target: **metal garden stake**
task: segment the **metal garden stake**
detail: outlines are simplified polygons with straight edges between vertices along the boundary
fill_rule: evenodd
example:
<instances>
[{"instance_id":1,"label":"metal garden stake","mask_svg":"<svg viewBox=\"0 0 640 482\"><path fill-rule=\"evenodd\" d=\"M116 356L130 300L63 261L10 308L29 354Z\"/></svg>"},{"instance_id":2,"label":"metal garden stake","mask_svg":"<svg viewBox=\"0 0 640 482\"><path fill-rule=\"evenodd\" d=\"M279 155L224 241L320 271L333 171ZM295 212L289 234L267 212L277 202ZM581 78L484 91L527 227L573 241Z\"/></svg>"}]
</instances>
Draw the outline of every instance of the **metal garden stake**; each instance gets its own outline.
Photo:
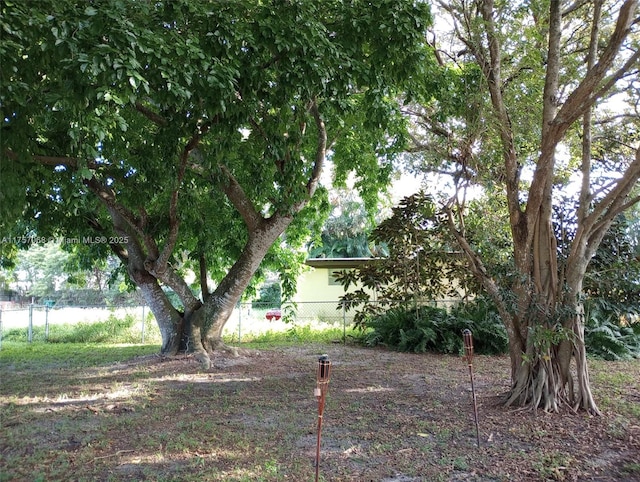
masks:
<instances>
[{"instance_id":1,"label":"metal garden stake","mask_svg":"<svg viewBox=\"0 0 640 482\"><path fill-rule=\"evenodd\" d=\"M480 447L480 441L478 416L476 396L474 384L473 367L473 338L472 333L469 329L465 329L463 332L464 347L466 360L468 364L472 393L473 401L474 417L476 429L477 442L477 446Z\"/></svg>"},{"instance_id":2,"label":"metal garden stake","mask_svg":"<svg viewBox=\"0 0 640 482\"><path fill-rule=\"evenodd\" d=\"M317 434L317 442L315 466L315 481L318 482L319 478L320 453L322 424L325 401L328 390L328 385L330 380L331 364L328 355L325 354L319 357L318 361L317 376L317 385L315 391L315 395L318 400L318 411Z\"/></svg>"}]
</instances>

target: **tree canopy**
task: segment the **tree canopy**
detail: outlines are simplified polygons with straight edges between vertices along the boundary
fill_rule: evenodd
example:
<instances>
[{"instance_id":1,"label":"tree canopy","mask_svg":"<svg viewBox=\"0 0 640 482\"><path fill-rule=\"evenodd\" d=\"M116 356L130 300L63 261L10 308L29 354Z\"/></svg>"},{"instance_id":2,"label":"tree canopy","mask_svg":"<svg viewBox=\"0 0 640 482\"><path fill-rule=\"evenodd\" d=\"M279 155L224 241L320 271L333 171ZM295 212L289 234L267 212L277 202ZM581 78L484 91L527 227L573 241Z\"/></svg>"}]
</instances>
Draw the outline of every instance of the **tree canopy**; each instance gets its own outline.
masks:
<instances>
[{"instance_id":1,"label":"tree canopy","mask_svg":"<svg viewBox=\"0 0 640 482\"><path fill-rule=\"evenodd\" d=\"M3 2L2 7L1 81L0 106L2 116L0 226L7 234L28 235L32 242L52 238L78 239L90 257L105 257L110 249L120 258L161 324L164 353L176 352L184 335L191 338L207 364L206 349L213 348L231 310L266 257L295 274L296 252L287 248L303 245L309 228L316 229L327 204L318 183L329 150L339 178L353 171L365 202L373 202L376 191L388 181L393 154L402 146L404 122L394 98L401 92L415 96L429 86L423 81L433 58L423 36L431 16L423 2L379 0L373 2L311 1L244 1L178 0L154 2L107 0L80 5L74 1L45 0L38 2ZM199 273L199 286L189 286L183 277L186 266ZM160 286L172 288L183 306L172 307Z\"/></svg>"}]
</instances>

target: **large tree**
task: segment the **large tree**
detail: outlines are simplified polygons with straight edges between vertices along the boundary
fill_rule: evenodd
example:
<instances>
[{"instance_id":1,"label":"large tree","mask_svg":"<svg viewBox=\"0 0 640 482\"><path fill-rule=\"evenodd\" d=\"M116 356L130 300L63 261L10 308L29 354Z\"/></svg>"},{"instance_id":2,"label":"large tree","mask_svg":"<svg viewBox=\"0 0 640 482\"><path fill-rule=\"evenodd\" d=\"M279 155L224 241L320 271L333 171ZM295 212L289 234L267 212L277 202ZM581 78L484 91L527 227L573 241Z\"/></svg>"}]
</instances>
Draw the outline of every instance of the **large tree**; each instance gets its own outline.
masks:
<instances>
[{"instance_id":1,"label":"large tree","mask_svg":"<svg viewBox=\"0 0 640 482\"><path fill-rule=\"evenodd\" d=\"M449 225L477 277L498 306L509 334L512 384L507 404L557 411L564 402L573 408L599 412L591 392L585 352L582 298L583 282L588 265L615 217L639 200L640 154L638 139L638 6L637 0L577 2L560 1L498 2L491 0L440 0L438 9L452 27L450 38L438 31L433 36L441 64L447 68L439 87L449 94L447 102L426 103L410 111L416 121L414 146L416 165L451 174L458 192L444 208L449 215ZM493 275L465 222L465 188L481 185L486 192L501 193L506 202L512 243L513 273L501 279ZM560 199L556 193L571 180L577 185L575 227L566 250L567 257L560 263L557 237L552 224L553 204ZM490 233L496 226L486 225Z\"/></svg>"},{"instance_id":2,"label":"large tree","mask_svg":"<svg viewBox=\"0 0 640 482\"><path fill-rule=\"evenodd\" d=\"M360 2L294 0L252 1L177 0L152 2L44 0L37 2L7 2L2 4L1 89L2 134L0 156L2 227L15 233L16 226L39 242L50 237L83 244L97 256L105 256L109 249L115 252L154 313L163 337L162 353L172 354L188 345L205 365L210 364L208 352L221 346L220 335L228 317L265 257L291 264L297 260L283 245L298 246L304 242L304 229L316 216L323 197L317 195L320 177L330 147L338 173L354 170L363 188L377 189L388 176L391 154L400 145L402 120L392 99L399 90L417 90L429 61L424 33L430 16L423 2L388 0ZM189 286L182 268L195 265L200 286ZM174 290L182 306L172 306L164 288Z\"/></svg>"}]
</instances>

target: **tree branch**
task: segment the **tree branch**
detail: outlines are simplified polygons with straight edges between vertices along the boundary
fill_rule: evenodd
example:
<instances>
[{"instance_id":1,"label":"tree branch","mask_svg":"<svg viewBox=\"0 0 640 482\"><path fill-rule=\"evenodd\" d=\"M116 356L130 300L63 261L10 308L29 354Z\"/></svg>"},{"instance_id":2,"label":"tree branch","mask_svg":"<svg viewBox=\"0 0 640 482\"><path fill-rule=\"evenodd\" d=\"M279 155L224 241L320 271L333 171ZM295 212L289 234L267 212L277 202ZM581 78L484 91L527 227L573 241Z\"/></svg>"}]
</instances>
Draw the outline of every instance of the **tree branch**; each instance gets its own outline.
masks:
<instances>
[{"instance_id":1,"label":"tree branch","mask_svg":"<svg viewBox=\"0 0 640 482\"><path fill-rule=\"evenodd\" d=\"M129 256L127 251L122 245L118 243L114 243L110 242L109 246L116 256L120 259L122 263L126 266L128 261ZM99 223L99 221L93 217L88 217L87 222L91 228L97 232L102 233L106 233L107 229Z\"/></svg>"},{"instance_id":2,"label":"tree branch","mask_svg":"<svg viewBox=\"0 0 640 482\"><path fill-rule=\"evenodd\" d=\"M620 9L614 31L607 40L607 45L596 64L588 71L584 78L567 99L556 115L553 124L557 126L563 126L565 130L577 119L584 114L587 108L606 93L620 76L624 74L623 69L628 69L638 58L639 52L635 52L622 69L620 69L594 94L598 85L602 82L607 72L612 65L624 41L630 32L634 14L638 4L638 0L626 0Z\"/></svg>"},{"instance_id":3,"label":"tree branch","mask_svg":"<svg viewBox=\"0 0 640 482\"><path fill-rule=\"evenodd\" d=\"M227 181L223 183L223 191L229 200L241 216L245 224L250 232L256 229L263 218L255 208L252 202L246 194L243 189L227 166L221 165L219 166Z\"/></svg>"},{"instance_id":4,"label":"tree branch","mask_svg":"<svg viewBox=\"0 0 640 482\"><path fill-rule=\"evenodd\" d=\"M616 185L602 200L595 205L591 213L585 217L583 225L588 237L590 237L590 233L598 229L598 225L612 221L615 217L627 207L636 203L629 201L625 202L625 200L640 178L640 147L636 151L634 160L625 171Z\"/></svg>"},{"instance_id":5,"label":"tree branch","mask_svg":"<svg viewBox=\"0 0 640 482\"><path fill-rule=\"evenodd\" d=\"M31 158L40 164L53 167L62 166L68 167L76 170L81 162L80 158L64 156L49 156L32 154ZM14 161L19 161L19 155L8 147L5 151L5 155L10 159ZM87 160L86 165L91 169L95 169L102 166L94 161Z\"/></svg>"},{"instance_id":6,"label":"tree branch","mask_svg":"<svg viewBox=\"0 0 640 482\"><path fill-rule=\"evenodd\" d=\"M199 256L199 274L201 290L203 302L206 303L211 293L210 292L208 287L207 272L207 267L205 254L202 251Z\"/></svg>"},{"instance_id":7,"label":"tree branch","mask_svg":"<svg viewBox=\"0 0 640 482\"><path fill-rule=\"evenodd\" d=\"M117 212L120 218L125 221L143 241L148 251L148 255L156 257L158 251L157 246L154 240L144 232L141 221L129 210L116 201L115 192L111 189L103 186L94 178L83 181L84 183L108 209Z\"/></svg>"},{"instance_id":8,"label":"tree branch","mask_svg":"<svg viewBox=\"0 0 640 482\"><path fill-rule=\"evenodd\" d=\"M477 255L462 233L456 227L452 210L450 206L445 206L444 209L447 216L447 221L450 231L453 235L464 253L466 258L469 263L471 271L485 289L498 308L499 313L508 332L510 340L517 340L521 347L523 344L523 340L520 330L520 323L509 312L495 280L490 277L481 259Z\"/></svg>"},{"instance_id":9,"label":"tree branch","mask_svg":"<svg viewBox=\"0 0 640 482\"><path fill-rule=\"evenodd\" d=\"M318 139L313 169L309 180L307 184L307 191L309 198L313 196L318 185L326 157L327 139L327 133L325 124L321 117L318 107L316 98L312 102L310 109L316 124L318 131Z\"/></svg>"},{"instance_id":10,"label":"tree branch","mask_svg":"<svg viewBox=\"0 0 640 482\"><path fill-rule=\"evenodd\" d=\"M579 197L579 203L577 213L578 222L586 216L591 199L590 195L591 169L591 156L592 138L591 134L592 116L591 107L588 107L583 116L582 157L581 164L582 182ZM594 0L594 12L592 22L589 48L589 52L587 60L587 69L590 70L594 65L597 59L597 51L599 36L599 26L602 4L602 0Z\"/></svg>"},{"instance_id":11,"label":"tree branch","mask_svg":"<svg viewBox=\"0 0 640 482\"><path fill-rule=\"evenodd\" d=\"M189 157L192 150L196 148L200 139L199 133L194 135L182 151L175 187L171 195L169 209L169 231L166 242L159 257L154 262L154 269L159 273L164 271L177 242L180 223L177 212L179 194L183 181Z\"/></svg>"},{"instance_id":12,"label":"tree branch","mask_svg":"<svg viewBox=\"0 0 640 482\"><path fill-rule=\"evenodd\" d=\"M506 173L507 198L511 219L512 229L519 229L522 211L520 206L519 189L520 170L518 166L511 122L502 94L501 63L501 49L495 25L493 0L483 0L481 7L481 11L485 26L489 49L489 71L484 73L487 78L492 105L499 123L499 131L502 144Z\"/></svg>"},{"instance_id":13,"label":"tree branch","mask_svg":"<svg viewBox=\"0 0 640 482\"><path fill-rule=\"evenodd\" d=\"M135 102L135 109L146 117L154 123L162 127L168 126L168 121L163 117L157 113L148 108L139 102Z\"/></svg>"}]
</instances>

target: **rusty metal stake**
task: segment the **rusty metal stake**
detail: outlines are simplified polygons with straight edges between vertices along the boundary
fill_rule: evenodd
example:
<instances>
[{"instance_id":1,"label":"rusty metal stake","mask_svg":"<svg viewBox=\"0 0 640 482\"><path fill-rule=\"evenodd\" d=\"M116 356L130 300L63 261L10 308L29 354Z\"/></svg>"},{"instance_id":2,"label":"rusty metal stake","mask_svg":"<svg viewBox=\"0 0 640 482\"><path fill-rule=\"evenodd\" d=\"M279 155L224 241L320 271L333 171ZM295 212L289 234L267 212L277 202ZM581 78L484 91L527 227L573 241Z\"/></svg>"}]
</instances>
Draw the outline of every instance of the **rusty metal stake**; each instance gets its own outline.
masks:
<instances>
[{"instance_id":1,"label":"rusty metal stake","mask_svg":"<svg viewBox=\"0 0 640 482\"><path fill-rule=\"evenodd\" d=\"M331 365L328 355L323 355L318 358L317 379L317 385L315 391L315 395L318 400L318 411L317 434L317 443L315 465L315 481L318 482L319 478L320 453L322 425L324 408L326 396L330 379Z\"/></svg>"},{"instance_id":2,"label":"rusty metal stake","mask_svg":"<svg viewBox=\"0 0 640 482\"><path fill-rule=\"evenodd\" d=\"M472 394L473 399L474 417L476 429L477 445L479 449L480 443L479 427L477 405L476 394L474 385L473 366L473 339L472 332L468 329L464 329L463 334L465 356L468 366L471 384Z\"/></svg>"}]
</instances>

